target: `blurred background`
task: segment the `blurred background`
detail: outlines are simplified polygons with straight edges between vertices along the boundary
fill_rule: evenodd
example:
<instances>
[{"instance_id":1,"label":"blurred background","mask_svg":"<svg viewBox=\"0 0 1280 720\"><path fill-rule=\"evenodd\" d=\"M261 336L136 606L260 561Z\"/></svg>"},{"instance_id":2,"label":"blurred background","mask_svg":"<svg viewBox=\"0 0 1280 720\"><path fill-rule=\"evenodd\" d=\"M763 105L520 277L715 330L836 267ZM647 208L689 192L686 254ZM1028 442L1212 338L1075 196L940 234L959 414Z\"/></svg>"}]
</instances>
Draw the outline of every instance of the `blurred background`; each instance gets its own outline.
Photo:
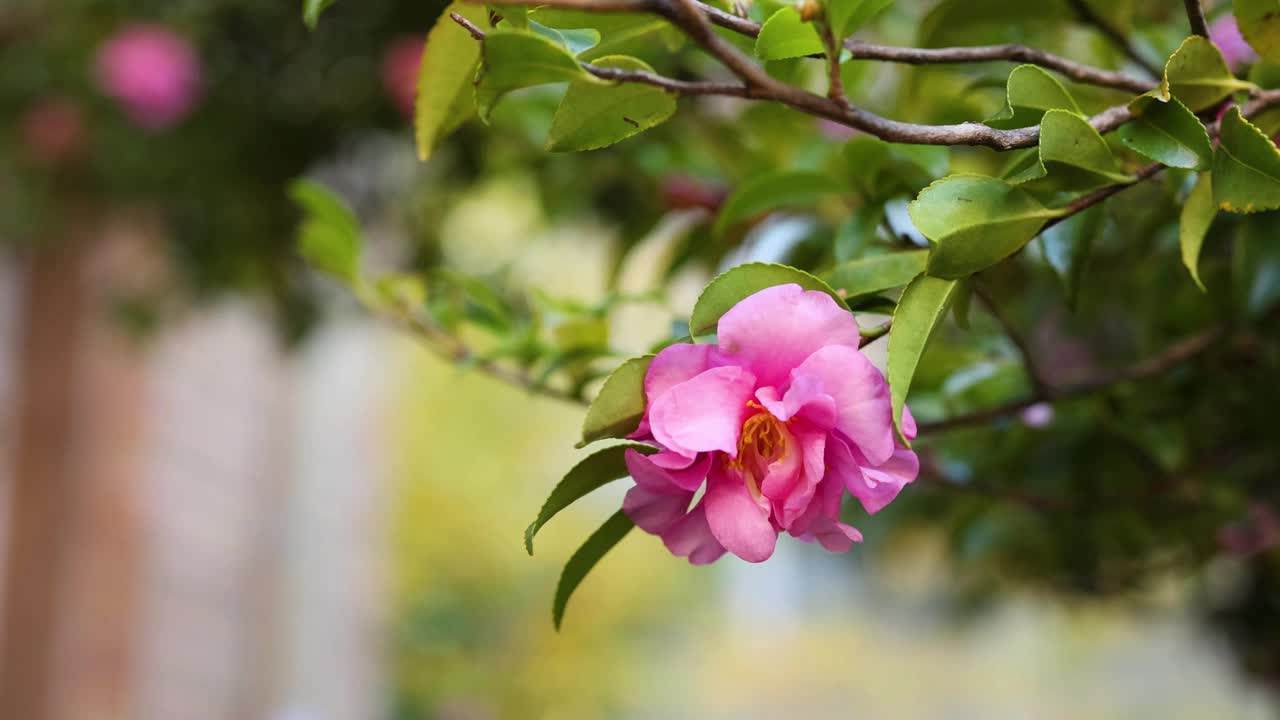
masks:
<instances>
[{"instance_id":1,"label":"blurred background","mask_svg":"<svg viewBox=\"0 0 1280 720\"><path fill-rule=\"evenodd\" d=\"M716 269L751 258L819 264L824 219L843 208L776 214L727 246L714 243L703 222L736 181L765 165L822 163L848 134L772 108L704 102L643 137L594 154L550 155L540 148L558 96L527 91L503 105L491 128L465 124L427 164L415 161L411 116L418 57L440 2L337 3L309 33L296 3L243 0L0 0L0 716L6 720L420 720L655 718L1274 718L1279 523L1269 506L1231 499L1221 517L1180 526L1175 508L1153 529L1135 520L1109 551L1142 565L1091 564L1107 552L1070 540L1086 530L990 485L976 495L924 477L879 516L858 519L868 542L839 557L784 539L772 561L756 567L729 557L708 568L689 568L649 536L633 532L583 583L559 634L552 629L549 604L562 562L620 501L624 483L608 487L557 518L529 558L520 533L572 460L583 410L445 362L303 265L293 250L298 213L286 188L303 176L341 195L362 220L368 268L456 273L458 328L491 358L562 374L575 390L589 389L607 367L670 336ZM1007 65L964 72L857 68L845 82L887 114L923 121L988 114L999 107ZM1018 488L1071 466L1079 448L1041 449L1055 409L1040 407L989 435L963 435L954 442L997 454ZM972 358L955 351L940 366L973 361L968 375L922 380L921 414L991 402L1024 386L1005 372L1017 355L994 340ZM1041 22L1017 36L1101 65L1126 61L1085 29ZM1118 2L1108 10L1134 21L1139 45L1158 59L1179 39L1165 10ZM914 45L920 17L941 3L903 1L875 29L888 41ZM1099 359L1051 334L1037 337L1066 373ZM964 40L1004 39L1016 17L996 16ZM1136 444L1163 460L1181 440L1156 432ZM949 452L943 469L962 478L985 470ZM950 157L952 169L995 161L975 150ZM678 70L700 62L651 42ZM484 279L496 298L478 298L459 277ZM879 184L900 194L929 180L910 179ZM1274 482L1270 454L1250 472ZM1046 327L1092 322L1047 315ZM1280 279L1253 288L1270 299ZM937 41L956 27L936 20Z\"/></svg>"}]
</instances>

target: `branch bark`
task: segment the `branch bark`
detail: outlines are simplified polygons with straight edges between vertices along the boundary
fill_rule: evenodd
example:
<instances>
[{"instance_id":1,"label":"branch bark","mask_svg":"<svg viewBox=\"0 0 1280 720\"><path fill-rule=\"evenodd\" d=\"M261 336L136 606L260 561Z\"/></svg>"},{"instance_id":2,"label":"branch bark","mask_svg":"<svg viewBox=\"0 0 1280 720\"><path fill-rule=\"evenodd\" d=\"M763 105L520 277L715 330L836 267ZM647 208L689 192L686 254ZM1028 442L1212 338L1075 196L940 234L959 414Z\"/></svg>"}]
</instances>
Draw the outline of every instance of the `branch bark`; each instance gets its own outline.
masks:
<instances>
[{"instance_id":1,"label":"branch bark","mask_svg":"<svg viewBox=\"0 0 1280 720\"><path fill-rule=\"evenodd\" d=\"M1192 34L1208 38L1209 34L1208 26L1202 5L1200 0L1185 0L1185 6Z\"/></svg>"}]
</instances>

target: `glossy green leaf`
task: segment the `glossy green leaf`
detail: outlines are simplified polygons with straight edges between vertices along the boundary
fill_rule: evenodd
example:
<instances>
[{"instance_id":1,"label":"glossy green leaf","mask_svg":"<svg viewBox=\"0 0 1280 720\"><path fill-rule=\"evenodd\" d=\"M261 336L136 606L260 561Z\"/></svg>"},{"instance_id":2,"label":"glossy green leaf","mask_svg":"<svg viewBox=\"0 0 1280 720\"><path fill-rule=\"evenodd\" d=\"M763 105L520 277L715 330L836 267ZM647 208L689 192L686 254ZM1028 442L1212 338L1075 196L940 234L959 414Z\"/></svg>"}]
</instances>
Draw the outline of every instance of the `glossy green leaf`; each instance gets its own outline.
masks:
<instances>
[{"instance_id":1,"label":"glossy green leaf","mask_svg":"<svg viewBox=\"0 0 1280 720\"><path fill-rule=\"evenodd\" d=\"M912 379L921 356L934 329L943 320L960 282L922 275L911 282L904 291L895 310L889 338L887 361L887 377L890 389L894 424L901 439L901 423L903 410Z\"/></svg>"},{"instance_id":2,"label":"glossy green leaf","mask_svg":"<svg viewBox=\"0 0 1280 720\"><path fill-rule=\"evenodd\" d=\"M473 23L481 26L487 22L487 10L482 6L466 2L454 2L446 8L428 34L418 75L414 122L418 157L421 161L428 159L441 138L460 124L473 110L474 104L471 89L481 51L480 43L450 18L450 13L457 13Z\"/></svg>"},{"instance_id":3,"label":"glossy green leaf","mask_svg":"<svg viewBox=\"0 0 1280 720\"><path fill-rule=\"evenodd\" d=\"M851 300L906 285L925 270L929 252L925 250L910 251L889 253L862 258L839 265L822 275L823 279L838 292Z\"/></svg>"},{"instance_id":4,"label":"glossy green leaf","mask_svg":"<svg viewBox=\"0 0 1280 720\"><path fill-rule=\"evenodd\" d=\"M644 377L653 356L647 355L628 360L613 371L606 380L599 393L588 408L582 427L582 439L576 446L581 447L601 439L622 437L636 429L645 412Z\"/></svg>"},{"instance_id":5,"label":"glossy green leaf","mask_svg":"<svg viewBox=\"0 0 1280 720\"><path fill-rule=\"evenodd\" d=\"M1217 208L1214 202L1211 173L1202 173L1186 200L1180 215L1180 240L1182 260L1197 285L1203 290L1205 289L1197 269L1203 241L1217 212Z\"/></svg>"},{"instance_id":6,"label":"glossy green leaf","mask_svg":"<svg viewBox=\"0 0 1280 720\"><path fill-rule=\"evenodd\" d=\"M658 88L637 83L601 84L594 82L575 81L571 83L555 114L547 141L548 149L554 151L577 151L601 148L635 135L667 120L676 111L676 100L674 96ZM638 59L624 56L608 56L597 59L593 64L601 67L652 72L652 68Z\"/></svg>"},{"instance_id":7,"label":"glossy green leaf","mask_svg":"<svg viewBox=\"0 0 1280 720\"><path fill-rule=\"evenodd\" d=\"M759 214L780 208L813 205L819 200L842 189L834 179L825 174L802 171L785 171L760 174L740 184L726 200L721 208L713 229L713 234L718 237L737 224Z\"/></svg>"},{"instance_id":8,"label":"glossy green leaf","mask_svg":"<svg viewBox=\"0 0 1280 720\"><path fill-rule=\"evenodd\" d=\"M487 122L492 109L500 99L513 90L545 84L572 81L601 84L606 82L587 73L565 47L547 38L532 32L516 30L496 30L489 33L482 44L480 73L477 77L475 91L476 104L481 118Z\"/></svg>"},{"instance_id":9,"label":"glossy green leaf","mask_svg":"<svg viewBox=\"0 0 1280 720\"><path fill-rule=\"evenodd\" d=\"M831 27L838 38L846 38L853 34L878 14L893 4L895 0L827 0L827 16Z\"/></svg>"},{"instance_id":10,"label":"glossy green leaf","mask_svg":"<svg viewBox=\"0 0 1280 720\"><path fill-rule=\"evenodd\" d=\"M1234 0L1233 7L1241 34L1253 49L1263 58L1274 63L1280 63L1280 0Z\"/></svg>"},{"instance_id":11,"label":"glossy green leaf","mask_svg":"<svg viewBox=\"0 0 1280 720\"><path fill-rule=\"evenodd\" d=\"M1162 85L1153 92L1165 101L1171 96L1177 98L1193 111L1202 110L1213 105L1234 92L1253 88L1252 84L1235 78L1218 48L1206 38L1199 36L1189 36L1170 57L1166 63Z\"/></svg>"},{"instance_id":12,"label":"glossy green leaf","mask_svg":"<svg viewBox=\"0 0 1280 720\"><path fill-rule=\"evenodd\" d=\"M303 9L303 17L305 25L310 29L314 30L318 23L320 15L329 7L334 4L337 0L304 0Z\"/></svg>"},{"instance_id":13,"label":"glossy green leaf","mask_svg":"<svg viewBox=\"0 0 1280 720\"><path fill-rule=\"evenodd\" d=\"M959 283L952 297L951 305L952 317L958 327L966 331L970 329L969 319L973 293L974 278L968 278L957 282Z\"/></svg>"},{"instance_id":14,"label":"glossy green leaf","mask_svg":"<svg viewBox=\"0 0 1280 720\"><path fill-rule=\"evenodd\" d=\"M585 542L571 557L563 569L556 591L553 606L553 621L557 630L560 628L568 601L578 586L588 573L608 551L612 549L635 525L623 511L619 510L588 538Z\"/></svg>"},{"instance_id":15,"label":"glossy green leaf","mask_svg":"<svg viewBox=\"0 0 1280 720\"><path fill-rule=\"evenodd\" d=\"M528 554L533 555L533 541L537 533L551 518L570 505L591 492L615 480L629 476L629 471L625 463L626 450L635 450L647 455L657 451L655 447L643 443L628 442L603 449L582 460L566 473L550 494L535 519L525 531L525 544Z\"/></svg>"},{"instance_id":16,"label":"glossy green leaf","mask_svg":"<svg viewBox=\"0 0 1280 720\"><path fill-rule=\"evenodd\" d=\"M1080 108L1059 80L1040 67L1032 65L1020 65L1011 72L1007 82L1005 108L985 123L990 126L1004 129L1028 127L1038 124L1047 111L1057 109L1080 113Z\"/></svg>"},{"instance_id":17,"label":"glossy green leaf","mask_svg":"<svg viewBox=\"0 0 1280 720\"><path fill-rule=\"evenodd\" d=\"M1121 141L1125 146L1150 159L1168 166L1190 169L1207 169L1212 159L1212 146L1205 127L1190 109L1175 97L1164 103L1149 95L1144 95L1132 102L1129 107L1138 115L1135 119L1121 127L1118 132Z\"/></svg>"},{"instance_id":18,"label":"glossy green leaf","mask_svg":"<svg viewBox=\"0 0 1280 720\"><path fill-rule=\"evenodd\" d=\"M773 13L761 28L755 44L755 55L762 60L776 60L806 56L824 52L824 47L813 23L804 21L794 6L785 6Z\"/></svg>"},{"instance_id":19,"label":"glossy green leaf","mask_svg":"<svg viewBox=\"0 0 1280 720\"><path fill-rule=\"evenodd\" d=\"M909 214L916 227L934 244L927 266L928 273L937 277L961 278L993 265L1018 250L1034 237L1048 220L1065 212L1046 208L1028 192L998 179L976 175L960 174L944 178L925 188L909 206Z\"/></svg>"},{"instance_id":20,"label":"glossy green leaf","mask_svg":"<svg viewBox=\"0 0 1280 720\"><path fill-rule=\"evenodd\" d=\"M597 58L612 55L633 55L669 49L664 38L672 26L665 19L653 15L629 13L603 14L577 10L544 6L531 13L531 18L546 26L564 30L590 28L599 33L599 40L596 45L579 53L578 60L590 62Z\"/></svg>"},{"instance_id":21,"label":"glossy green leaf","mask_svg":"<svg viewBox=\"0 0 1280 720\"><path fill-rule=\"evenodd\" d=\"M289 194L304 212L297 240L299 253L314 267L348 283L358 280L361 249L361 236L358 220L342 198L321 184L306 180L297 180L290 186Z\"/></svg>"},{"instance_id":22,"label":"glossy green leaf","mask_svg":"<svg viewBox=\"0 0 1280 720\"><path fill-rule=\"evenodd\" d=\"M761 263L750 263L731 268L713 279L704 289L695 303L689 325L691 335L695 337L714 332L721 316L743 299L763 289L779 285L794 283L807 290L821 291L831 296L840 306L845 307L843 299L826 282L804 271L785 265Z\"/></svg>"},{"instance_id":23,"label":"glossy green leaf","mask_svg":"<svg viewBox=\"0 0 1280 720\"><path fill-rule=\"evenodd\" d=\"M1027 172L1010 178L1010 183L1025 184L1027 190L1050 191L1084 191L1111 184L1132 182L1135 178L1123 172L1106 142L1082 115L1068 110L1048 110L1041 119L1038 166L1031 166Z\"/></svg>"},{"instance_id":24,"label":"glossy green leaf","mask_svg":"<svg viewBox=\"0 0 1280 720\"><path fill-rule=\"evenodd\" d=\"M1040 234L1046 260L1057 276L1063 288L1068 307L1073 309L1077 306L1084 272L1095 239L1101 234L1105 218L1105 206L1100 204L1070 216Z\"/></svg>"},{"instance_id":25,"label":"glossy green leaf","mask_svg":"<svg viewBox=\"0 0 1280 720\"><path fill-rule=\"evenodd\" d=\"M529 30L554 42L565 47L571 54L576 56L585 53L593 48L600 42L601 36L599 31L593 28L559 29L551 27L535 21L529 20L527 26Z\"/></svg>"},{"instance_id":26,"label":"glossy green leaf","mask_svg":"<svg viewBox=\"0 0 1280 720\"><path fill-rule=\"evenodd\" d=\"M1213 159L1213 197L1219 209L1241 213L1250 213L1280 208L1280 151L1273 142L1256 127L1243 118L1238 107L1232 107L1221 120L1219 140Z\"/></svg>"},{"instance_id":27,"label":"glossy green leaf","mask_svg":"<svg viewBox=\"0 0 1280 720\"><path fill-rule=\"evenodd\" d=\"M951 161L948 147L895 143L890 143L869 135L859 135L846 143L842 151L851 185L866 198L884 199L903 192L913 192L945 174Z\"/></svg>"}]
</instances>

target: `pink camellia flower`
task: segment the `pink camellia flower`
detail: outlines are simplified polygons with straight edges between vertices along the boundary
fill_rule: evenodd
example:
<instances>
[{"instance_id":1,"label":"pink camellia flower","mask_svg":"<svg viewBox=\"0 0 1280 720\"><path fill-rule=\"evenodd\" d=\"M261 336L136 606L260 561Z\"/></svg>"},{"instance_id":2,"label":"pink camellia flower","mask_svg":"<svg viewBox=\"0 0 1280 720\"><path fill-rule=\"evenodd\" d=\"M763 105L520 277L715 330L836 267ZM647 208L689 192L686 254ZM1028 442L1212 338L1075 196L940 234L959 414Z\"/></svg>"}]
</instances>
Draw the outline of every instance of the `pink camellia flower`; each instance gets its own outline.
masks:
<instances>
[{"instance_id":1,"label":"pink camellia flower","mask_svg":"<svg viewBox=\"0 0 1280 720\"><path fill-rule=\"evenodd\" d=\"M396 106L406 117L412 117L415 103L417 79L425 44L424 38L416 36L402 38L391 45L383 55L381 73L384 90L390 95Z\"/></svg>"},{"instance_id":2,"label":"pink camellia flower","mask_svg":"<svg viewBox=\"0 0 1280 720\"><path fill-rule=\"evenodd\" d=\"M1209 29L1210 39L1219 49L1232 70L1238 70L1241 66L1257 61L1257 54L1240 33L1236 19L1233 14L1228 13L1220 17L1212 23Z\"/></svg>"},{"instance_id":3,"label":"pink camellia flower","mask_svg":"<svg viewBox=\"0 0 1280 720\"><path fill-rule=\"evenodd\" d=\"M122 104L129 118L144 129L158 130L172 126L188 114L200 97L201 67L195 51L187 40L163 26L138 24L127 27L107 40L98 50L95 63L95 73L101 89Z\"/></svg>"},{"instance_id":4,"label":"pink camellia flower","mask_svg":"<svg viewBox=\"0 0 1280 720\"><path fill-rule=\"evenodd\" d=\"M643 383L648 407L638 429L629 436L660 447L652 456L628 449L625 462L636 484L625 497L624 510L641 529L661 537L670 551L698 565L713 562L727 551L749 562L762 562L772 555L779 532L818 542L830 552L845 552L862 535L838 519L846 489L872 514L888 504L918 474L918 457L898 443L893 432L889 389L881 372L859 351L860 333L853 316L827 295L789 284L768 288L743 299L718 321L718 344L676 344L665 349L652 360ZM915 437L915 422L905 409L902 426L908 439ZM705 495L690 509L695 493L705 486Z\"/></svg>"}]
</instances>

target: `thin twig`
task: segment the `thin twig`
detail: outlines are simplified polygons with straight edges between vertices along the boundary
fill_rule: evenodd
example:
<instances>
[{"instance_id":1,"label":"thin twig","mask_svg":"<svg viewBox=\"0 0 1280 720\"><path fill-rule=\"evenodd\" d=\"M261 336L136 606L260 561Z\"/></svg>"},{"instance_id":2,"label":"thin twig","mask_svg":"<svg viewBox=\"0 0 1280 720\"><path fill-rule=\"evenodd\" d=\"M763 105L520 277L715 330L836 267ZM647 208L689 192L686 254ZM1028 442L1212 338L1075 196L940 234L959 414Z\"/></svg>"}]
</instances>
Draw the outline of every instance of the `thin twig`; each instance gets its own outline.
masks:
<instances>
[{"instance_id":1,"label":"thin twig","mask_svg":"<svg viewBox=\"0 0 1280 720\"><path fill-rule=\"evenodd\" d=\"M1162 71L1144 57L1130 41L1126 35L1112 25L1107 19L1096 13L1086 0L1068 0L1077 16L1083 21L1093 26L1107 38L1137 65L1156 78L1162 77Z\"/></svg>"},{"instance_id":2,"label":"thin twig","mask_svg":"<svg viewBox=\"0 0 1280 720\"><path fill-rule=\"evenodd\" d=\"M1208 38L1209 34L1208 26L1202 5L1200 0L1185 0L1186 11L1190 25L1191 33L1197 35Z\"/></svg>"},{"instance_id":3,"label":"thin twig","mask_svg":"<svg viewBox=\"0 0 1280 720\"><path fill-rule=\"evenodd\" d=\"M826 63L828 67L829 83L828 98L842 107L849 108L849 102L845 93L841 72L840 59L841 51L832 29L827 22L819 23L820 31L820 36L826 50Z\"/></svg>"}]
</instances>

